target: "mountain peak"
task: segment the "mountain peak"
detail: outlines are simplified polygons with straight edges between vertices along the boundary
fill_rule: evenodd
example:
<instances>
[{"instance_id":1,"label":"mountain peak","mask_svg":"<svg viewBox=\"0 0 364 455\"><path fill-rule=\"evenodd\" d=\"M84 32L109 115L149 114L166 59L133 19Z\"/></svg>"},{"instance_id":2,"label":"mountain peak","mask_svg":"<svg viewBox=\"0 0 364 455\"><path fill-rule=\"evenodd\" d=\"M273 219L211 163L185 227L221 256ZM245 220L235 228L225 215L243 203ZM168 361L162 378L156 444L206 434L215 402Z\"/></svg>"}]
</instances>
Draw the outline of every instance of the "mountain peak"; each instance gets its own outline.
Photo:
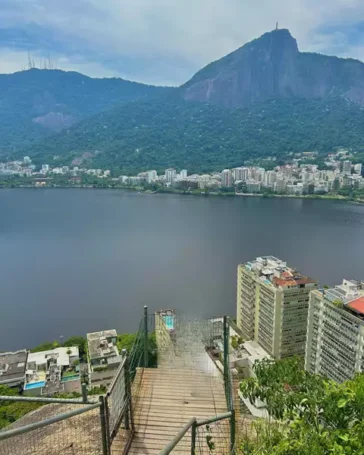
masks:
<instances>
[{"instance_id":1,"label":"mountain peak","mask_svg":"<svg viewBox=\"0 0 364 455\"><path fill-rule=\"evenodd\" d=\"M281 58L295 57L295 55L299 52L297 42L288 29L274 29L274 30L266 33L243 46L240 50L247 48L251 52L255 52L257 57L263 52L265 54L265 58L270 58L273 60Z\"/></svg>"},{"instance_id":2,"label":"mountain peak","mask_svg":"<svg viewBox=\"0 0 364 455\"><path fill-rule=\"evenodd\" d=\"M208 65L197 73L194 77L183 86L183 97L187 100L205 102L231 108L249 105L273 99L283 99L292 98L315 99L335 95L344 96L349 99L364 104L364 63L343 59L316 54L300 53L296 41L288 29L275 29L250 42L219 60Z\"/></svg>"},{"instance_id":3,"label":"mountain peak","mask_svg":"<svg viewBox=\"0 0 364 455\"><path fill-rule=\"evenodd\" d=\"M274 29L274 30L263 35L261 38L263 38L266 36L272 40L273 41L283 45L287 45L291 46L297 50L298 52L298 48L296 39L293 37L288 29Z\"/></svg>"},{"instance_id":4,"label":"mountain peak","mask_svg":"<svg viewBox=\"0 0 364 455\"><path fill-rule=\"evenodd\" d=\"M289 30L290 29L279 29L279 28L265 33L259 37L252 41L246 44L250 44L257 41L261 41L269 39L274 40L278 40L282 42L287 41L287 42L291 41L295 43L296 43L296 41L291 34Z\"/></svg>"}]
</instances>

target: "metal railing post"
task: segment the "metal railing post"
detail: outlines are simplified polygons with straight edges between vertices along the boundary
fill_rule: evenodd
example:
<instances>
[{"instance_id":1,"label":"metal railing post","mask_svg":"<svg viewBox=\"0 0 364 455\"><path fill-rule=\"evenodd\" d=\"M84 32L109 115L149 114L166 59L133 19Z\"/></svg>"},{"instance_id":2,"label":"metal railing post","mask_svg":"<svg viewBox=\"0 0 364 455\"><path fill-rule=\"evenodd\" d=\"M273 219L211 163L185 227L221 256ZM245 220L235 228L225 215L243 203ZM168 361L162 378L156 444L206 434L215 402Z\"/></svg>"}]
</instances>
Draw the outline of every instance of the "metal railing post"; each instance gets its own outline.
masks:
<instances>
[{"instance_id":1,"label":"metal railing post","mask_svg":"<svg viewBox=\"0 0 364 455\"><path fill-rule=\"evenodd\" d=\"M224 382L226 397L227 398L229 404L229 400L228 389L229 391L228 382L229 354L229 328L227 318L227 316L224 316L223 321L223 345L224 351L223 356L224 354L223 362L224 360Z\"/></svg>"},{"instance_id":2,"label":"metal railing post","mask_svg":"<svg viewBox=\"0 0 364 455\"><path fill-rule=\"evenodd\" d=\"M231 455L235 455L236 450L235 449L235 435L236 431L235 426L235 410L231 410L230 425L230 451Z\"/></svg>"},{"instance_id":3,"label":"metal railing post","mask_svg":"<svg viewBox=\"0 0 364 455\"><path fill-rule=\"evenodd\" d=\"M196 441L197 427L197 423L196 421L192 424L191 431L191 455L196 455Z\"/></svg>"},{"instance_id":4,"label":"metal railing post","mask_svg":"<svg viewBox=\"0 0 364 455\"><path fill-rule=\"evenodd\" d=\"M188 422L179 432L162 450L159 454L160 455L169 455L179 442L192 426L192 425L196 424L196 419L195 417L191 419Z\"/></svg>"},{"instance_id":5,"label":"metal railing post","mask_svg":"<svg viewBox=\"0 0 364 455\"><path fill-rule=\"evenodd\" d=\"M107 432L108 424L107 426L106 415L106 411L105 400L104 396L100 396L99 398L100 404L100 417L101 429L102 447L102 451L103 455L109 455L109 440Z\"/></svg>"},{"instance_id":6,"label":"metal railing post","mask_svg":"<svg viewBox=\"0 0 364 455\"><path fill-rule=\"evenodd\" d=\"M87 385L84 383L82 383L82 401L85 403L87 403L88 399L87 392L88 394L87 389Z\"/></svg>"},{"instance_id":7,"label":"metal railing post","mask_svg":"<svg viewBox=\"0 0 364 455\"><path fill-rule=\"evenodd\" d=\"M122 351L122 355L125 360L124 361L124 380L125 392L127 399L128 404L127 404L125 412L125 428L126 430L130 430L130 422L131 404L130 406L131 400L131 390L130 386L129 367L129 360L127 356L127 351L128 350L124 349Z\"/></svg>"},{"instance_id":8,"label":"metal railing post","mask_svg":"<svg viewBox=\"0 0 364 455\"><path fill-rule=\"evenodd\" d=\"M147 368L148 366L148 307L146 306L144 306L144 368Z\"/></svg>"}]
</instances>

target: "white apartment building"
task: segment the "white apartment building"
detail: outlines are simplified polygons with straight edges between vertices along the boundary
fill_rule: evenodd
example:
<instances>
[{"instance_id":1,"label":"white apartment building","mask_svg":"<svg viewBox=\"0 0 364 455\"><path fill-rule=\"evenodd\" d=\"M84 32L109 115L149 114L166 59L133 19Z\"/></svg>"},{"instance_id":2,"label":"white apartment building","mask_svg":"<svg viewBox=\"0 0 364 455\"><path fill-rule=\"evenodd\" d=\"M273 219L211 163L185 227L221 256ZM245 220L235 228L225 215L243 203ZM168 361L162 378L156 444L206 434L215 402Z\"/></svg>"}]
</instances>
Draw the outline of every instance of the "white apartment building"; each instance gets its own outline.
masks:
<instances>
[{"instance_id":1,"label":"white apartment building","mask_svg":"<svg viewBox=\"0 0 364 455\"><path fill-rule=\"evenodd\" d=\"M176 179L176 174L177 176L176 169L172 168L170 168L165 170L165 176L166 182L170 184L174 182Z\"/></svg>"},{"instance_id":2,"label":"white apartment building","mask_svg":"<svg viewBox=\"0 0 364 455\"><path fill-rule=\"evenodd\" d=\"M307 329L307 320L309 296L310 291L316 288L316 282L292 268L288 267L286 263L272 256L257 257L255 260L238 266L237 285L237 325L241 329L246 340L254 340L269 354L277 358L283 358L295 355L304 356L305 352Z\"/></svg>"},{"instance_id":3,"label":"white apartment building","mask_svg":"<svg viewBox=\"0 0 364 455\"><path fill-rule=\"evenodd\" d=\"M239 167L234 169L234 180L237 181L244 181L244 182L249 179L250 172L248 167Z\"/></svg>"},{"instance_id":4,"label":"white apartment building","mask_svg":"<svg viewBox=\"0 0 364 455\"><path fill-rule=\"evenodd\" d=\"M342 284L330 289L315 290L310 296L305 364L305 369L311 373L319 374L339 382L351 379L355 373L364 371L364 282L359 282L352 280L343 280Z\"/></svg>"},{"instance_id":5,"label":"white apartment building","mask_svg":"<svg viewBox=\"0 0 364 455\"><path fill-rule=\"evenodd\" d=\"M361 175L362 173L362 164L360 163L354 165L354 170L356 174Z\"/></svg>"},{"instance_id":6,"label":"white apartment building","mask_svg":"<svg viewBox=\"0 0 364 455\"><path fill-rule=\"evenodd\" d=\"M156 181L158 177L157 172L156 170L150 170L146 172L147 183L151 183Z\"/></svg>"},{"instance_id":7,"label":"white apartment building","mask_svg":"<svg viewBox=\"0 0 364 455\"><path fill-rule=\"evenodd\" d=\"M232 173L230 169L226 169L222 171L221 176L221 183L222 187L231 187L233 184L233 178Z\"/></svg>"},{"instance_id":8,"label":"white apartment building","mask_svg":"<svg viewBox=\"0 0 364 455\"><path fill-rule=\"evenodd\" d=\"M264 182L265 172L266 172L264 168L258 168L256 172L256 180L258 180L260 182Z\"/></svg>"},{"instance_id":9,"label":"white apartment building","mask_svg":"<svg viewBox=\"0 0 364 455\"><path fill-rule=\"evenodd\" d=\"M264 182L266 186L273 186L277 179L277 175L275 171L267 171L265 175Z\"/></svg>"},{"instance_id":10,"label":"white apartment building","mask_svg":"<svg viewBox=\"0 0 364 455\"><path fill-rule=\"evenodd\" d=\"M181 170L180 175L180 179L183 180L187 178L188 173L186 169L182 169L184 170Z\"/></svg>"}]
</instances>

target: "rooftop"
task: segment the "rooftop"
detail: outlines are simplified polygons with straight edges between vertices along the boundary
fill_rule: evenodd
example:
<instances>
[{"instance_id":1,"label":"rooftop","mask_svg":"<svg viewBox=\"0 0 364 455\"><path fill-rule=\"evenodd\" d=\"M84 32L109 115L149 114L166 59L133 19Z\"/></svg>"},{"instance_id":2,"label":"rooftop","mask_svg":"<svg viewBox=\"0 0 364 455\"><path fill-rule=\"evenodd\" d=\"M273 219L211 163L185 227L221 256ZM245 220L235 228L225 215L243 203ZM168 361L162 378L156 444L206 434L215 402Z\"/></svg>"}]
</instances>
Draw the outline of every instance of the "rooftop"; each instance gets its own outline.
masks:
<instances>
[{"instance_id":1,"label":"rooftop","mask_svg":"<svg viewBox=\"0 0 364 455\"><path fill-rule=\"evenodd\" d=\"M60 347L50 350L37 352L33 353L29 353L27 361L28 369L36 369L30 367L34 366L43 365L47 363L47 361L52 359L56 363L58 367L69 366L70 362L70 357L79 357L79 348L76 346L72 347Z\"/></svg>"},{"instance_id":2,"label":"rooftop","mask_svg":"<svg viewBox=\"0 0 364 455\"><path fill-rule=\"evenodd\" d=\"M344 278L343 283L332 288L326 289L320 289L319 291L324 297L324 298L332 303L337 303L342 305L344 309L346 309L354 313L362 318L364 317L364 281L348 280Z\"/></svg>"},{"instance_id":3,"label":"rooftop","mask_svg":"<svg viewBox=\"0 0 364 455\"><path fill-rule=\"evenodd\" d=\"M26 366L28 354L27 350L19 350L21 351L1 353L0 356L0 384L6 384L13 383L22 382L25 375Z\"/></svg>"},{"instance_id":4,"label":"rooftop","mask_svg":"<svg viewBox=\"0 0 364 455\"><path fill-rule=\"evenodd\" d=\"M359 315L364 315L364 296L361 296L348 304L347 306L356 313L361 314Z\"/></svg>"},{"instance_id":5,"label":"rooftop","mask_svg":"<svg viewBox=\"0 0 364 455\"><path fill-rule=\"evenodd\" d=\"M270 358L270 356L257 342L253 341L247 341L243 343L242 356L242 358L246 358L252 361L252 365L256 361L261 360L265 358Z\"/></svg>"},{"instance_id":6,"label":"rooftop","mask_svg":"<svg viewBox=\"0 0 364 455\"><path fill-rule=\"evenodd\" d=\"M244 265L247 270L255 272L256 276L266 285L271 285L277 288L300 287L304 287L307 285L314 285L316 281L304 275L295 269L287 266L287 263L273 256L264 256L262 257L258 257L253 261L245 263Z\"/></svg>"},{"instance_id":7,"label":"rooftop","mask_svg":"<svg viewBox=\"0 0 364 455\"><path fill-rule=\"evenodd\" d=\"M91 333L87 334L89 356L91 360L93 359L109 357L115 356L119 356L118 350L116 346L117 335L117 331L114 329L109 330Z\"/></svg>"}]
</instances>

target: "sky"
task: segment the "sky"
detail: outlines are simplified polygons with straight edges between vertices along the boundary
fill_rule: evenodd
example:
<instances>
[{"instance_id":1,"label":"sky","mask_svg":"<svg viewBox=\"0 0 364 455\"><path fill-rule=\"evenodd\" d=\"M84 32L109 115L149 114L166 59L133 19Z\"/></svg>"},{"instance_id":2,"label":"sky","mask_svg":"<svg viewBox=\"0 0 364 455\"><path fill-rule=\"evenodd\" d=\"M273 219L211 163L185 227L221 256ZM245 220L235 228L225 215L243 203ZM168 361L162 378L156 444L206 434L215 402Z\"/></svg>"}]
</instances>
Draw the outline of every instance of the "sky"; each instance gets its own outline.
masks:
<instances>
[{"instance_id":1,"label":"sky","mask_svg":"<svg viewBox=\"0 0 364 455\"><path fill-rule=\"evenodd\" d=\"M364 0L0 0L0 73L12 73L26 68L28 64L28 51L36 66L44 66L44 60L50 57L55 67L69 71L77 71L93 77L118 77L156 85L179 85L185 82L197 71L210 62L216 60L262 34L275 28L276 20L281 28L288 28L297 40L300 51L310 51L364 60Z\"/></svg>"}]
</instances>

